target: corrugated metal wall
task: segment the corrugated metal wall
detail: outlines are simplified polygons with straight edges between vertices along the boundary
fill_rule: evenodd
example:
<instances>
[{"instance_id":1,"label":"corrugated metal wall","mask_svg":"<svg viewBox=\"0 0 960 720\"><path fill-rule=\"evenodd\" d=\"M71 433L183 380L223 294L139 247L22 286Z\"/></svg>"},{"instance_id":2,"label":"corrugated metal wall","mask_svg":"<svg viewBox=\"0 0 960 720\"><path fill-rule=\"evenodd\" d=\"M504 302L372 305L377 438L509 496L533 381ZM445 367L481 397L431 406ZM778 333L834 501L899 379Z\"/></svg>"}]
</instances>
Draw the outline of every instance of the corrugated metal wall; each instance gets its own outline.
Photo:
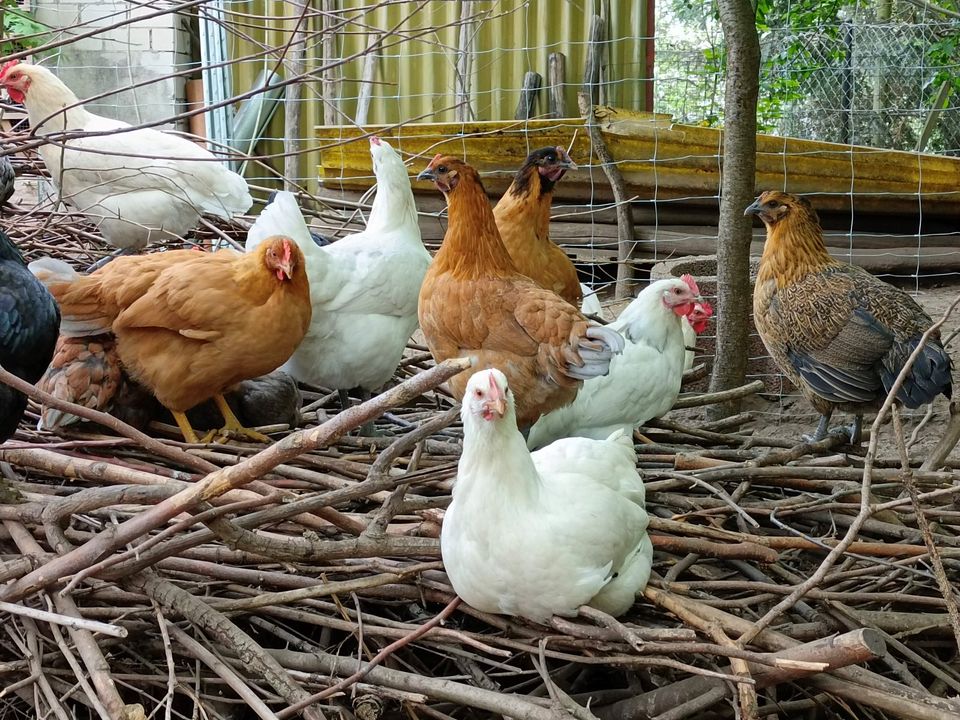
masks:
<instances>
[{"instance_id":1,"label":"corrugated metal wall","mask_svg":"<svg viewBox=\"0 0 960 720\"><path fill-rule=\"evenodd\" d=\"M600 2L575 3L564 0L475 0L467 5L469 14L482 17L475 25L471 79L474 120L499 120L513 118L525 72L532 70L542 74L546 86L548 57L552 51L566 54L567 80L565 91L569 112L576 111L576 92L582 79L590 17L600 10ZM373 124L394 123L421 117L428 122L454 121L455 84L459 31L458 24L464 2L428 2L422 11L411 14L411 3L390 4L362 14L362 23L383 33L399 24L401 31L422 37L393 45L382 54L368 121ZM621 0L609 3L608 41L608 78L611 103L632 109L644 110L645 41L644 2ZM345 65L341 95L344 114L354 117L363 61L357 59ZM367 41L365 33L341 34L338 40L342 57L363 51ZM362 0L342 0L342 6L361 9L366 3ZM546 94L542 89L538 114L546 113ZM421 34L429 28L438 28L435 33Z\"/></svg>"},{"instance_id":2,"label":"corrugated metal wall","mask_svg":"<svg viewBox=\"0 0 960 720\"><path fill-rule=\"evenodd\" d=\"M366 0L334 0L335 14L350 20L335 34L338 57L358 56L342 66L336 101L340 111L338 124L351 125L355 120L364 53L371 33L392 33L380 54L367 124L453 121L460 17L466 12L476 17L472 45L471 100L475 120L512 119L519 99L524 73L532 69L542 75L546 86L548 55L558 51L566 54L566 98L568 114L576 114L576 93L582 81L590 19L594 13L607 12L607 102L622 107L644 111L648 85L645 81L648 27L645 0L588 0L579 3L566 0L470 0L442 1L418 2L400 0L372 5ZM248 90L261 69L275 65L292 29L297 5L278 0L241 0L226 3L230 18L227 37L232 58L240 60L233 68L234 90L238 93ZM304 86L300 138L310 138L314 126L323 124L320 78ZM307 68L313 71L324 64L318 16L314 16L308 29ZM267 138L284 137L282 112L277 113L268 129ZM317 158L303 158L303 177L311 180ZM261 154L278 153L279 143L266 141L260 147ZM537 115L545 115L547 107L546 87L540 93ZM325 0L311 0L311 10L322 10ZM273 50L260 58L250 57L269 49Z\"/></svg>"}]
</instances>

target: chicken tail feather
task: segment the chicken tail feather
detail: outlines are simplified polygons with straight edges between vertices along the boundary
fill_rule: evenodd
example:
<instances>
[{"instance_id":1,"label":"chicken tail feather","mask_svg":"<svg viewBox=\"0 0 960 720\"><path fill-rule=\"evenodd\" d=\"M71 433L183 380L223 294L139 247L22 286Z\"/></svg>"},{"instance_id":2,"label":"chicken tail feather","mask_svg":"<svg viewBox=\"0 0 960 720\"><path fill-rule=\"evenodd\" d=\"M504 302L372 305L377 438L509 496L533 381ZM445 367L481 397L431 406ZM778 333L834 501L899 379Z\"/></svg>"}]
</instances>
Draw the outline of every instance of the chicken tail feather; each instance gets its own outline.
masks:
<instances>
[{"instance_id":1,"label":"chicken tail feather","mask_svg":"<svg viewBox=\"0 0 960 720\"><path fill-rule=\"evenodd\" d=\"M932 339L923 348L897 394L897 399L905 406L912 409L931 402L940 394L944 394L948 399L952 397L952 365L950 357L940 343ZM881 378L885 391L889 392L907 359L919 344L920 338L916 336L908 341L895 343L893 347L883 360Z\"/></svg>"},{"instance_id":2,"label":"chicken tail feather","mask_svg":"<svg viewBox=\"0 0 960 720\"><path fill-rule=\"evenodd\" d=\"M578 354L582 364L568 363L567 368L567 373L570 377L580 380L585 380L606 375L609 371L609 366L613 356L622 352L625 346L625 340L618 332L606 326L595 324L587 327L578 345Z\"/></svg>"},{"instance_id":3,"label":"chicken tail feather","mask_svg":"<svg viewBox=\"0 0 960 720\"><path fill-rule=\"evenodd\" d=\"M53 283L72 282L78 278L79 274L74 268L64 261L50 257L43 257L29 263L28 268L44 285L48 286Z\"/></svg>"},{"instance_id":4,"label":"chicken tail feather","mask_svg":"<svg viewBox=\"0 0 960 720\"><path fill-rule=\"evenodd\" d=\"M88 316L73 316L64 308L62 302L53 286L71 284L82 276L69 264L59 259L48 257L43 257L29 263L28 268L52 293L61 306L61 315L60 334L69 337L82 337L98 335L111 331L112 320L104 315Z\"/></svg>"}]
</instances>

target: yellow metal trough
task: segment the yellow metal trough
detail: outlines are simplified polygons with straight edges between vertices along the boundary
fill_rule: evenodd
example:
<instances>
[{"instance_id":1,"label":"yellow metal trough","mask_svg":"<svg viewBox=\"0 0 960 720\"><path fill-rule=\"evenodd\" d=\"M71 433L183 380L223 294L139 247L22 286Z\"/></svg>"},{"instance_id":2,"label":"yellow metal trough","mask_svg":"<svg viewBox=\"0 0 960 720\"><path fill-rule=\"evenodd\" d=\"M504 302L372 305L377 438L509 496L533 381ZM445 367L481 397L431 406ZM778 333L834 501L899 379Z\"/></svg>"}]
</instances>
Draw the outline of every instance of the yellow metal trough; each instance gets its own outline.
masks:
<instances>
[{"instance_id":1,"label":"yellow metal trough","mask_svg":"<svg viewBox=\"0 0 960 720\"><path fill-rule=\"evenodd\" d=\"M612 201L609 185L591 153L589 139L580 119L501 121L373 126L363 130L353 127L318 127L315 133L320 153L318 173L324 189L363 190L373 183L367 142L351 142L368 134L381 134L412 159L411 172L420 171L437 152L464 157L482 173L487 190L494 196L506 189L512 175L528 151L548 145L573 145L571 155L581 168L568 174L557 189L556 198L562 202L601 204ZM947 222L960 220L960 158L778 137L757 135L756 190L777 189L816 196L812 199L820 211L848 211L853 200L855 212L884 215L918 215ZM672 123L669 115L642 113L603 107L596 109L603 136L625 179L628 191L638 201L666 202L670 207L716 207L719 196L723 130ZM427 186L415 183L415 189L425 190Z\"/></svg>"}]
</instances>

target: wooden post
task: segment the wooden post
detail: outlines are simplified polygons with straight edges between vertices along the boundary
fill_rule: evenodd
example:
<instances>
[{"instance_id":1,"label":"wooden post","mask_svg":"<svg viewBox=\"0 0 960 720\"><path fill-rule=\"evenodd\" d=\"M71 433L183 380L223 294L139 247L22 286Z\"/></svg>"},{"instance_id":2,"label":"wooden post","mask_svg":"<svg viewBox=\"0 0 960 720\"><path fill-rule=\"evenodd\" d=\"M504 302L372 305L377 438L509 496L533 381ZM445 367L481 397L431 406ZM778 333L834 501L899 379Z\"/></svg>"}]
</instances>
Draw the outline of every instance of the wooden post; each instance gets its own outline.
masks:
<instances>
[{"instance_id":1,"label":"wooden post","mask_svg":"<svg viewBox=\"0 0 960 720\"><path fill-rule=\"evenodd\" d=\"M363 63L361 81L356 110L355 121L361 127L367 124L370 104L378 66L379 56L377 51L380 35L373 32L369 37L367 48Z\"/></svg>"},{"instance_id":2,"label":"wooden post","mask_svg":"<svg viewBox=\"0 0 960 720\"><path fill-rule=\"evenodd\" d=\"M599 88L601 60L601 51L605 33L604 21L598 14L591 17L583 84L583 92L587 97L591 106L599 104Z\"/></svg>"},{"instance_id":3,"label":"wooden post","mask_svg":"<svg viewBox=\"0 0 960 720\"><path fill-rule=\"evenodd\" d=\"M560 52L554 52L549 54L548 63L548 110L551 117L558 118L568 118L565 97L566 74L565 61L565 55Z\"/></svg>"},{"instance_id":4,"label":"wooden post","mask_svg":"<svg viewBox=\"0 0 960 720\"><path fill-rule=\"evenodd\" d=\"M286 86L284 90L284 190L294 191L298 184L300 161L301 132L302 84L297 81ZM293 0L286 4L293 22L289 26L293 36L284 61L285 71L288 78L304 75L304 58L307 20L304 16L304 7L303 0Z\"/></svg>"},{"instance_id":5,"label":"wooden post","mask_svg":"<svg viewBox=\"0 0 960 720\"><path fill-rule=\"evenodd\" d=\"M610 18L610 0L600 0L600 17L603 31L601 36L598 40L598 55L599 61L598 84L598 104L607 106L613 104L611 97L609 58L609 44L605 42Z\"/></svg>"},{"instance_id":6,"label":"wooden post","mask_svg":"<svg viewBox=\"0 0 960 720\"><path fill-rule=\"evenodd\" d=\"M538 73L531 71L527 71L524 76L520 98L515 113L515 119L520 120L525 119L529 119L536 114L535 111L540 88L542 84L542 76Z\"/></svg>"},{"instance_id":7,"label":"wooden post","mask_svg":"<svg viewBox=\"0 0 960 720\"><path fill-rule=\"evenodd\" d=\"M323 119L325 125L335 125L341 122L339 110L339 86L340 66L332 66L323 71L322 76ZM337 0L321 0L321 8L323 13L322 62L325 67L339 60L339 54L337 50L337 36L333 28L335 24L334 17L337 10Z\"/></svg>"},{"instance_id":8,"label":"wooden post","mask_svg":"<svg viewBox=\"0 0 960 720\"><path fill-rule=\"evenodd\" d=\"M472 89L472 69L474 32L475 28L472 18L474 0L461 0L460 23L457 54L455 85L455 121L460 122L467 122L475 118L472 107L471 97Z\"/></svg>"},{"instance_id":9,"label":"wooden post","mask_svg":"<svg viewBox=\"0 0 960 720\"><path fill-rule=\"evenodd\" d=\"M594 108L585 92L580 92L578 96L578 105L591 141L592 148L601 162L603 170L609 182L614 197L617 222L618 250L617 276L615 290L615 298L620 299L630 296L633 270L630 260L635 244L635 231L631 208L631 198L627 195L625 182L621 173L606 145L597 124Z\"/></svg>"}]
</instances>

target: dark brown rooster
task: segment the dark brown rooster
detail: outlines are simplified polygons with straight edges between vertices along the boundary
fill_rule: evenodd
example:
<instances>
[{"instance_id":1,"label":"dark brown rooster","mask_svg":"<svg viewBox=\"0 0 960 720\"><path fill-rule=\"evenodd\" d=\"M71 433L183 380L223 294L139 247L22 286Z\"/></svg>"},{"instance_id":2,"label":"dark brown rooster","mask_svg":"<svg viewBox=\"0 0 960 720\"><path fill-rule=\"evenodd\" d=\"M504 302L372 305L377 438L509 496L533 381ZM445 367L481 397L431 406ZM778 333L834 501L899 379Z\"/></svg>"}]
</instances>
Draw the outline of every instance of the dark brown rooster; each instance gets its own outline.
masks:
<instances>
[{"instance_id":1,"label":"dark brown rooster","mask_svg":"<svg viewBox=\"0 0 960 720\"><path fill-rule=\"evenodd\" d=\"M813 441L826 437L831 414L837 409L855 412L855 420L849 434L854 445L860 442L863 411L877 408L887 396L903 366L933 321L908 294L878 279L862 269L833 259L827 252L817 214L806 199L771 190L762 194L744 213L758 215L768 229L754 293L755 324L764 344L780 368L801 390L821 416ZM951 362L936 333L928 340L897 393L896 401L911 409L931 402L940 394L951 396Z\"/></svg>"},{"instance_id":2,"label":"dark brown rooster","mask_svg":"<svg viewBox=\"0 0 960 720\"><path fill-rule=\"evenodd\" d=\"M541 148L529 154L511 184L494 209L494 215L501 238L518 270L541 286L554 292L573 305L580 307L582 292L574 264L562 249L549 239L550 214L554 186L564 175L568 169L577 169L576 165L561 146Z\"/></svg>"}]
</instances>

